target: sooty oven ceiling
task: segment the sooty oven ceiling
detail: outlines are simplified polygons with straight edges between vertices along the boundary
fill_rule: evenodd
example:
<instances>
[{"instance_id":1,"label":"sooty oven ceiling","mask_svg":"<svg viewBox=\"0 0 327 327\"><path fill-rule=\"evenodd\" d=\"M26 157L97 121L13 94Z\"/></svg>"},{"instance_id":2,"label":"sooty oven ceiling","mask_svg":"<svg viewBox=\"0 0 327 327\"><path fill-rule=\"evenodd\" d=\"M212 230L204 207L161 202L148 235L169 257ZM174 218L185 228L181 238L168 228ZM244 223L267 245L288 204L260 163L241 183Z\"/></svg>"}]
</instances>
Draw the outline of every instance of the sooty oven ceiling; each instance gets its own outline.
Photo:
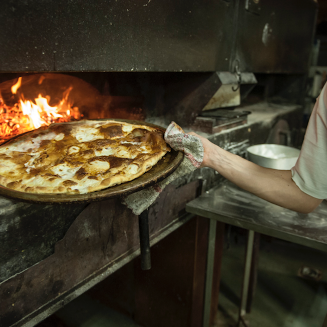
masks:
<instances>
[{"instance_id":1,"label":"sooty oven ceiling","mask_svg":"<svg viewBox=\"0 0 327 327\"><path fill-rule=\"evenodd\" d=\"M91 1L79 0L63 1L26 0L18 2L8 1L2 3L0 15L0 42L1 46L0 59L0 72L42 72L46 71L71 72L199 72L232 71L237 61L241 71L257 73L302 73L306 71L312 41L317 5L313 0L291 0L285 1L267 0L263 1L251 0L168 0L164 1L148 0L101 0Z\"/></svg>"},{"instance_id":2,"label":"sooty oven ceiling","mask_svg":"<svg viewBox=\"0 0 327 327\"><path fill-rule=\"evenodd\" d=\"M28 0L17 3L13 2L4 3L0 14L2 31L0 38L2 47L1 70L10 72L19 71L215 71L218 58L223 58L224 70L228 70L228 64L225 60L228 55L228 48L218 46L219 43L228 44L228 40L221 27L231 18L225 14L228 7L224 1L180 1L171 0L163 1L145 0L135 1L131 0L123 1L110 0L86 1L77 0L71 1L54 1Z\"/></svg>"}]
</instances>

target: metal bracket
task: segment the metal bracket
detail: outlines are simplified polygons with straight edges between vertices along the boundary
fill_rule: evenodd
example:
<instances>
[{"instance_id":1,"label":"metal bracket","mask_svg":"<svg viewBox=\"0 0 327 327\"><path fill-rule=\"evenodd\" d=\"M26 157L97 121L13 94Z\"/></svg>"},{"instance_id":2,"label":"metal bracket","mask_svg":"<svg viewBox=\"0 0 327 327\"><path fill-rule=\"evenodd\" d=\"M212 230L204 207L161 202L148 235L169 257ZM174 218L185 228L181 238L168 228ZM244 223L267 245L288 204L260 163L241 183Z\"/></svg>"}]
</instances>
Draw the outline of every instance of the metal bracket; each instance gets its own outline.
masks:
<instances>
[{"instance_id":1,"label":"metal bracket","mask_svg":"<svg viewBox=\"0 0 327 327\"><path fill-rule=\"evenodd\" d=\"M232 87L232 90L235 92L239 89L241 84L242 84L242 75L239 68L239 60L236 59L235 62L235 66L234 68L235 74L237 81L237 85L236 87Z\"/></svg>"},{"instance_id":2,"label":"metal bracket","mask_svg":"<svg viewBox=\"0 0 327 327\"><path fill-rule=\"evenodd\" d=\"M207 179L205 178L201 175L199 177L198 175L198 180L202 181L201 182L200 196L201 195L203 195L206 189L207 183Z\"/></svg>"},{"instance_id":3,"label":"metal bracket","mask_svg":"<svg viewBox=\"0 0 327 327\"><path fill-rule=\"evenodd\" d=\"M142 270L147 270L151 269L151 260L149 234L148 212L149 211L145 210L139 216L139 234L140 242L141 262L141 266Z\"/></svg>"}]
</instances>

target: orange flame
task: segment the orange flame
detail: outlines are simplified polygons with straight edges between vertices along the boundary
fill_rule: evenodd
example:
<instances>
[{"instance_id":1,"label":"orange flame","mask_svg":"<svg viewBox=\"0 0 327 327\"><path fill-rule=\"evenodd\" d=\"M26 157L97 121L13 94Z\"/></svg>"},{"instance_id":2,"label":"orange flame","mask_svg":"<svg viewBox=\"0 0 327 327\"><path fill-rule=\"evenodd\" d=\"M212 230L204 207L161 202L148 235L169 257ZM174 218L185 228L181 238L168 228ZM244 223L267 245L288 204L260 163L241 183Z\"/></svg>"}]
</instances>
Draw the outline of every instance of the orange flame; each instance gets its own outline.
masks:
<instances>
[{"instance_id":1,"label":"orange flame","mask_svg":"<svg viewBox=\"0 0 327 327\"><path fill-rule=\"evenodd\" d=\"M38 97L38 98L35 99L36 104L30 101L26 101L20 100L20 104L23 114L29 116L29 117L34 128L36 129L42 126L47 125L50 123L45 119L41 119L43 115L46 114L49 119L54 121L56 119L63 116L57 113L57 107L51 107L48 103L47 99L42 97L40 93Z\"/></svg>"},{"instance_id":2,"label":"orange flame","mask_svg":"<svg viewBox=\"0 0 327 327\"><path fill-rule=\"evenodd\" d=\"M21 85L21 83L22 77L19 77L17 83L12 86L11 88L11 92L14 94L16 94L18 89Z\"/></svg>"},{"instance_id":3,"label":"orange flame","mask_svg":"<svg viewBox=\"0 0 327 327\"><path fill-rule=\"evenodd\" d=\"M1 97L0 98L0 144L7 139L16 135L22 133L56 122L63 122L80 119L81 115L77 107L72 107L72 104L68 102L68 97L73 87L69 87L63 94L62 100L55 106L49 106L50 96L43 97L40 93L34 101L25 100L23 94L21 94L18 103L11 107L5 105ZM22 79L20 76L18 80L11 88L12 94L17 94L17 90L21 87Z\"/></svg>"}]
</instances>

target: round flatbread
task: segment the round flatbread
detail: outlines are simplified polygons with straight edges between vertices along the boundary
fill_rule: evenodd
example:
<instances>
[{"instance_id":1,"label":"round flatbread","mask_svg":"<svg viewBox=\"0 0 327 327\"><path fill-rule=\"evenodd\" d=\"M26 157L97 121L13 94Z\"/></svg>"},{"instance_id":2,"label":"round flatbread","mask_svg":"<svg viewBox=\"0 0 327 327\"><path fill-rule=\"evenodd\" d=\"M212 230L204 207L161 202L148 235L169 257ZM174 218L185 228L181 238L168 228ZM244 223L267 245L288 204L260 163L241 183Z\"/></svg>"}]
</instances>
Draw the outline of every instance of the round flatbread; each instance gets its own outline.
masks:
<instances>
[{"instance_id":1,"label":"round flatbread","mask_svg":"<svg viewBox=\"0 0 327 327\"><path fill-rule=\"evenodd\" d=\"M153 167L170 149L164 140L162 130L144 125L137 125L111 120L99 121L81 120L83 121L55 124L41 128L18 137L0 146L0 184L14 190L31 193L86 193L95 191L133 180L140 176Z\"/></svg>"}]
</instances>

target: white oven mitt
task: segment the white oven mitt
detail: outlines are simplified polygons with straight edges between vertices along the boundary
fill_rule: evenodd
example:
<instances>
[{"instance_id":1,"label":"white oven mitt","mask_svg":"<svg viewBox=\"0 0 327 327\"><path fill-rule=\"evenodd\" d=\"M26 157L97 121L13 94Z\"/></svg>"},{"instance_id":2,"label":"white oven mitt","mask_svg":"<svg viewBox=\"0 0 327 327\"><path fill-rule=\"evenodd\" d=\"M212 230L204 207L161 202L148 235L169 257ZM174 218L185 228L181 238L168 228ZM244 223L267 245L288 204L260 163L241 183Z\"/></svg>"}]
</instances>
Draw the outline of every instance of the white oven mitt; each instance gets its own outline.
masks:
<instances>
[{"instance_id":1,"label":"white oven mitt","mask_svg":"<svg viewBox=\"0 0 327 327\"><path fill-rule=\"evenodd\" d=\"M132 210L135 215L139 215L151 205L156 199L165 187L173 181L199 168L203 160L204 153L204 149L201 141L198 137L187 134L183 131L184 130L173 121L166 130L164 137L166 142L175 150L184 152L184 157L179 167L168 177L155 185L143 190L131 194L123 199L122 203Z\"/></svg>"}]
</instances>

